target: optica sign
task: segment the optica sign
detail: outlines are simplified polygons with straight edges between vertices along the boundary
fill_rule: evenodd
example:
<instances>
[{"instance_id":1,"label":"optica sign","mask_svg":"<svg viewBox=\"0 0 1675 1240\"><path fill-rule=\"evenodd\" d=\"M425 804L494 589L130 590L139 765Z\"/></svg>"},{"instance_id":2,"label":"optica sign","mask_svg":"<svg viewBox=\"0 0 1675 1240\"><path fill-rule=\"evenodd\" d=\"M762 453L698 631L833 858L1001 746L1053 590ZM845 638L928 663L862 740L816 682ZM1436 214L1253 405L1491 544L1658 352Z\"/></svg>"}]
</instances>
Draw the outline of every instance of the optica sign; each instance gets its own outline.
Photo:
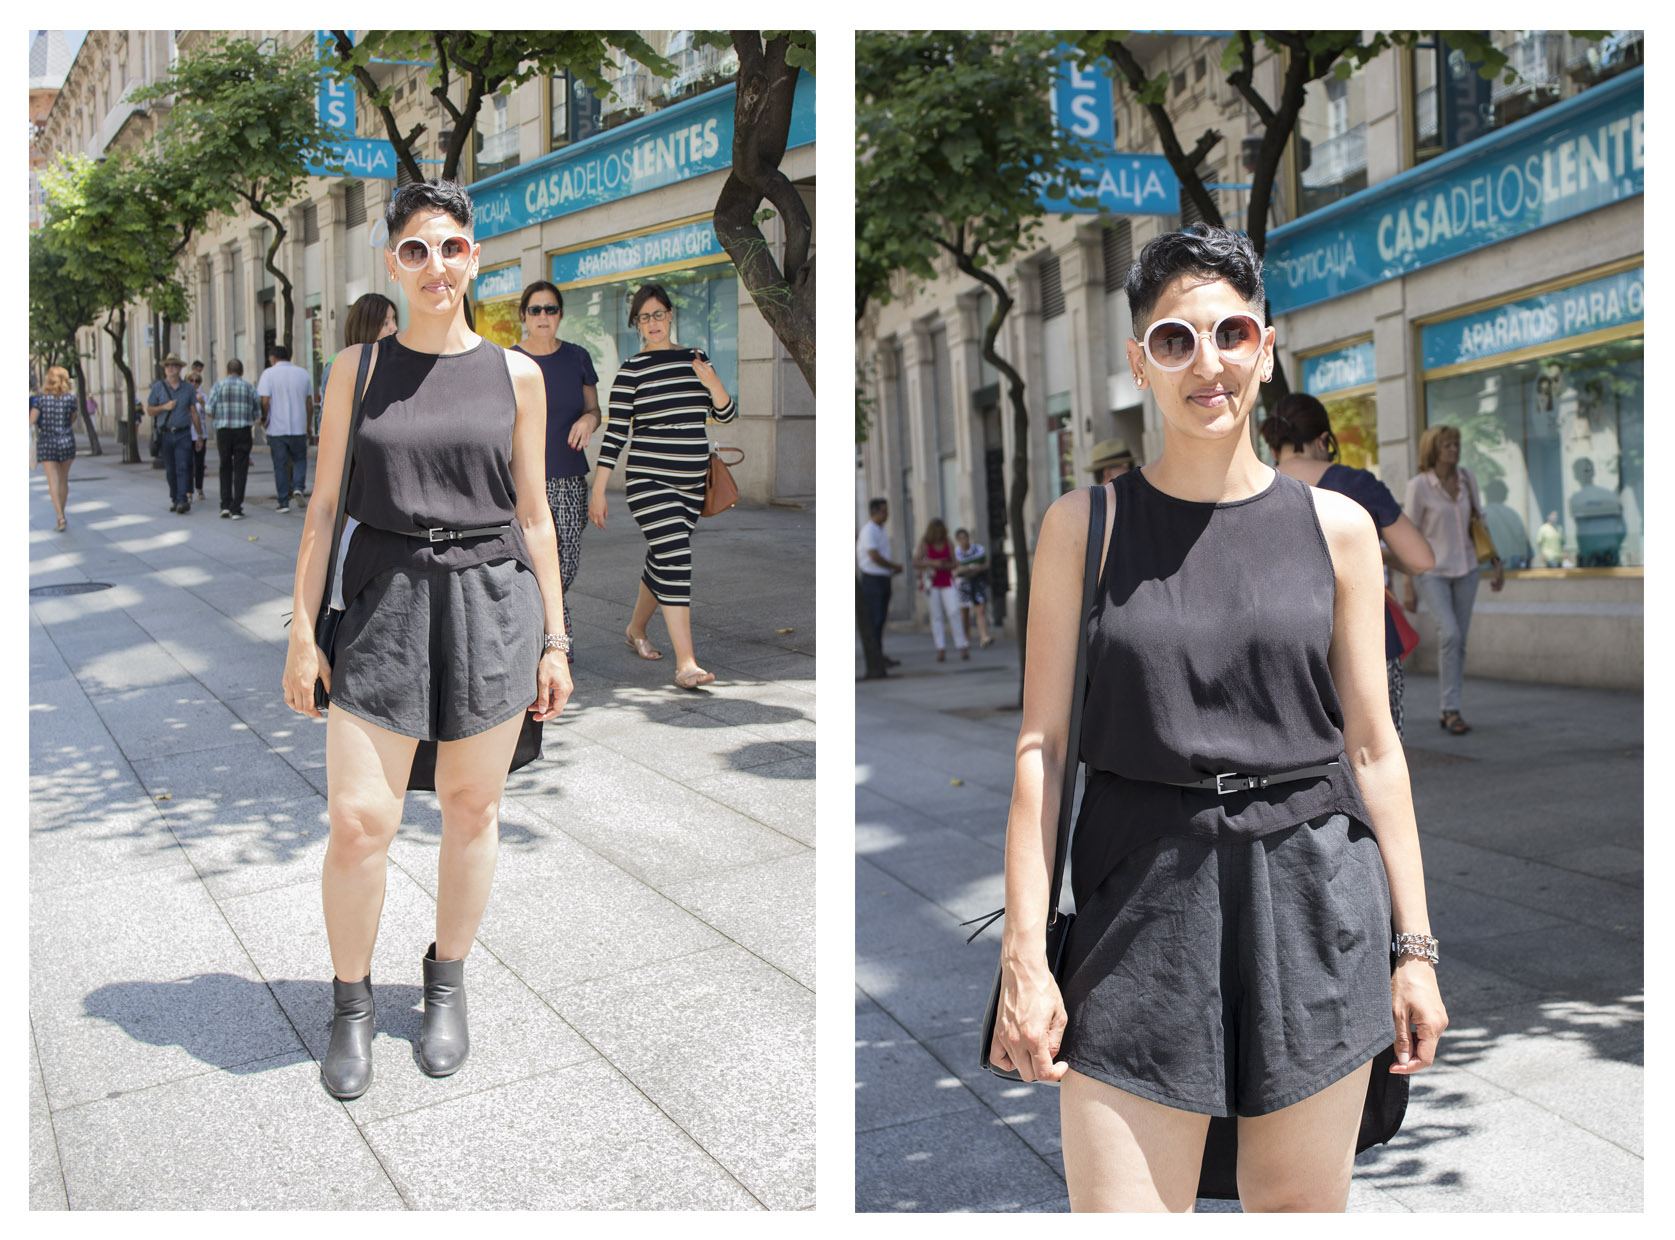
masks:
<instances>
[{"instance_id":1,"label":"optica sign","mask_svg":"<svg viewBox=\"0 0 1675 1240\"><path fill-rule=\"evenodd\" d=\"M1346 294L1644 193L1643 69L1636 69L1614 80L1272 232L1264 259L1266 288L1275 313L1284 313Z\"/></svg>"},{"instance_id":2,"label":"optica sign","mask_svg":"<svg viewBox=\"0 0 1675 1240\"><path fill-rule=\"evenodd\" d=\"M1327 395L1372 384L1376 379L1374 345L1370 339L1338 349L1304 358L1300 362L1302 391L1315 396Z\"/></svg>"},{"instance_id":3,"label":"optica sign","mask_svg":"<svg viewBox=\"0 0 1675 1240\"><path fill-rule=\"evenodd\" d=\"M1421 351L1424 370L1429 371L1537 346L1562 343L1565 339L1637 323L1644 319L1644 267L1637 268L1559 289L1531 295L1492 308L1425 325L1421 330Z\"/></svg>"},{"instance_id":4,"label":"optica sign","mask_svg":"<svg viewBox=\"0 0 1675 1240\"><path fill-rule=\"evenodd\" d=\"M715 233L712 222L708 219L620 239L602 245L553 254L548 278L562 286L603 281L653 269L668 269L713 260L725 253Z\"/></svg>"}]
</instances>

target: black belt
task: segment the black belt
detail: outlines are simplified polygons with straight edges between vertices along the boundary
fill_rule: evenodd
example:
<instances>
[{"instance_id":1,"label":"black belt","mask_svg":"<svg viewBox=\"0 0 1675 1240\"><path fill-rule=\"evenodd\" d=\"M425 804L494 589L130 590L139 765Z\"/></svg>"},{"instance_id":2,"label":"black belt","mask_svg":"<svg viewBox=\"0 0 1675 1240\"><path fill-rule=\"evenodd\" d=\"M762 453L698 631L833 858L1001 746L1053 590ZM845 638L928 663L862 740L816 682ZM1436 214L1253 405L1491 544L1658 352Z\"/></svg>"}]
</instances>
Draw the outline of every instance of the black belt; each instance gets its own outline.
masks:
<instances>
[{"instance_id":1,"label":"black belt","mask_svg":"<svg viewBox=\"0 0 1675 1240\"><path fill-rule=\"evenodd\" d=\"M437 527L424 530L405 532L411 537L427 540L432 543L451 541L500 533L514 528L509 522L497 525L476 527L454 530Z\"/></svg>"},{"instance_id":2,"label":"black belt","mask_svg":"<svg viewBox=\"0 0 1675 1240\"><path fill-rule=\"evenodd\" d=\"M1305 780L1334 774L1340 764L1336 759L1326 763L1265 775L1226 772L1188 783L1176 783L1172 781L1159 781L1179 787L1212 790L1221 796L1230 792L1255 790L1275 784Z\"/></svg>"}]
</instances>

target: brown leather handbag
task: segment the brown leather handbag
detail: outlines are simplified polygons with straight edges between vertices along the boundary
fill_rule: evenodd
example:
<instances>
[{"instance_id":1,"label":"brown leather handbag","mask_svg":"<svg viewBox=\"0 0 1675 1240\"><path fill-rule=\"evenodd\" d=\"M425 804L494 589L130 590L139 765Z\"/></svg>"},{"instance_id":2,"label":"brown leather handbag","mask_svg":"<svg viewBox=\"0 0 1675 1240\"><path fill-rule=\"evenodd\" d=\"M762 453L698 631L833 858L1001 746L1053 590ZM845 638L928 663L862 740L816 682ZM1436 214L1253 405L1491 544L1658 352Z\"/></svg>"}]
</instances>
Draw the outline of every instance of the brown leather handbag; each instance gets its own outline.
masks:
<instances>
[{"instance_id":1,"label":"brown leather handbag","mask_svg":"<svg viewBox=\"0 0 1675 1240\"><path fill-rule=\"evenodd\" d=\"M741 448L724 448L712 445L708 464L705 494L700 513L700 517L713 517L735 506L739 498L738 490L729 468L729 464L734 465L741 463L745 455ZM724 459L723 453L736 453L736 457L730 462Z\"/></svg>"}]
</instances>

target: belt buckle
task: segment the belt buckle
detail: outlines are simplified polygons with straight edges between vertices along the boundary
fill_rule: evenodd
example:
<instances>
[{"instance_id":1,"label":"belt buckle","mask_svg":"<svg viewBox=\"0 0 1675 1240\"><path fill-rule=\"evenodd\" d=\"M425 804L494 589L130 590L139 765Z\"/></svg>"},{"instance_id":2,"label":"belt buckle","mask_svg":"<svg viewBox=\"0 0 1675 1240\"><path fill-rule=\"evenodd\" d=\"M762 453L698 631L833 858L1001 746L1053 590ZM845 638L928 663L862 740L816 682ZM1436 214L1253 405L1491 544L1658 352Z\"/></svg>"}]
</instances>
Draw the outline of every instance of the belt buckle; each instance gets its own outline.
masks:
<instances>
[{"instance_id":1,"label":"belt buckle","mask_svg":"<svg viewBox=\"0 0 1675 1240\"><path fill-rule=\"evenodd\" d=\"M1247 791L1266 786L1266 777L1242 774L1237 772L1226 772L1215 775L1217 794L1222 795L1236 791ZM1228 783L1224 785L1224 781L1233 781Z\"/></svg>"},{"instance_id":2,"label":"belt buckle","mask_svg":"<svg viewBox=\"0 0 1675 1240\"><path fill-rule=\"evenodd\" d=\"M442 541L447 541L451 535L451 531L444 528L429 528L427 531L429 542L434 543Z\"/></svg>"}]
</instances>

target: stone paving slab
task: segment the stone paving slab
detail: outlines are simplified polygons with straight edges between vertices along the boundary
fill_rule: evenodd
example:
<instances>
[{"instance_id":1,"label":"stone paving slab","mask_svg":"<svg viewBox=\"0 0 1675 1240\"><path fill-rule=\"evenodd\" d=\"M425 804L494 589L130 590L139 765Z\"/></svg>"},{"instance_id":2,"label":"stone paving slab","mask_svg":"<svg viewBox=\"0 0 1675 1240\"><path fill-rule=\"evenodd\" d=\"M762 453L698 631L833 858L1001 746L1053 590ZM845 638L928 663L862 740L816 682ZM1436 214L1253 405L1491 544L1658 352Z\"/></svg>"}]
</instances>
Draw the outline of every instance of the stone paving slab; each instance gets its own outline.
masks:
<instances>
[{"instance_id":1,"label":"stone paving slab","mask_svg":"<svg viewBox=\"0 0 1675 1240\"><path fill-rule=\"evenodd\" d=\"M35 1047L33 1029L30 1033L29 1082L29 1210L59 1210L68 1208L65 1185L58 1157L56 1139L51 1113L47 1101Z\"/></svg>"},{"instance_id":2,"label":"stone paving slab","mask_svg":"<svg viewBox=\"0 0 1675 1240\"><path fill-rule=\"evenodd\" d=\"M1472 680L1467 687L1474 732L1463 739L1430 735L1419 710L1408 748L1434 927L1444 946L1439 981L1452 1021L1437 1066L1415 1078L1406 1123L1394 1141L1360 1155L1349 1198L1352 1212L1640 1210L1643 1099L1641 699L1639 695ZM1011 1084L976 1068L977 1024L993 975L998 939L981 948L947 940L959 912L1000 903L1005 813L1016 731L1015 674L933 664L913 639L894 633L886 640L909 674L857 685L857 1198L860 1209L1064 1211L1056 1096L1051 1090ZM945 1079L953 1096L976 1103L926 1118L921 1111ZM1409 703L1429 702L1435 679L1410 677ZM983 1160L979 1136L988 1125L1009 1138ZM1202 1212L1238 1212L1238 1203L1199 1203Z\"/></svg>"},{"instance_id":3,"label":"stone paving slab","mask_svg":"<svg viewBox=\"0 0 1675 1240\"><path fill-rule=\"evenodd\" d=\"M315 1061L299 1052L91 1103L55 1115L71 1208L107 1210L145 1208L191 1210L310 1209L325 1210L399 1209L404 1202L344 1109L318 1087Z\"/></svg>"},{"instance_id":4,"label":"stone paving slab","mask_svg":"<svg viewBox=\"0 0 1675 1240\"><path fill-rule=\"evenodd\" d=\"M31 1202L44 1208L618 1207L736 1209L813 1204L813 864L813 609L809 582L760 570L772 556L813 563L813 514L755 510L733 514L701 544L695 633L723 680L709 693L685 694L667 682L673 665L637 661L620 644L645 545L631 520L589 534L577 590L576 697L547 732L543 760L507 779L495 890L469 965L474 1051L464 1070L437 1082L415 1067L423 947L432 938L440 820L435 794L410 795L395 846L373 973L379 1009L374 1088L350 1105L324 1095L315 1062L328 1036L330 964L320 917L319 871L326 838L325 725L286 711L278 693L301 515L267 511L259 475L247 522L222 522L202 503L186 518L167 513L159 474L103 462L98 478L72 484L71 531L52 535L42 479L31 480L30 583L107 581L109 590L30 600L31 1019L41 1046L31 1124ZM693 1057L714 1026L760 1031L771 1080L735 1082ZM690 958L733 963L713 1011ZM652 995L619 992L645 1012L617 1012L610 997L625 975L667 979ZM556 994L585 1007L609 1049L590 1043L556 1008ZM166 1156L167 1176L142 1174Z\"/></svg>"},{"instance_id":5,"label":"stone paving slab","mask_svg":"<svg viewBox=\"0 0 1675 1240\"><path fill-rule=\"evenodd\" d=\"M580 986L553 996L553 1005L648 1097L770 1209L802 1209L813 1207L814 1143L814 995L810 990L731 943L714 950Z\"/></svg>"}]
</instances>

